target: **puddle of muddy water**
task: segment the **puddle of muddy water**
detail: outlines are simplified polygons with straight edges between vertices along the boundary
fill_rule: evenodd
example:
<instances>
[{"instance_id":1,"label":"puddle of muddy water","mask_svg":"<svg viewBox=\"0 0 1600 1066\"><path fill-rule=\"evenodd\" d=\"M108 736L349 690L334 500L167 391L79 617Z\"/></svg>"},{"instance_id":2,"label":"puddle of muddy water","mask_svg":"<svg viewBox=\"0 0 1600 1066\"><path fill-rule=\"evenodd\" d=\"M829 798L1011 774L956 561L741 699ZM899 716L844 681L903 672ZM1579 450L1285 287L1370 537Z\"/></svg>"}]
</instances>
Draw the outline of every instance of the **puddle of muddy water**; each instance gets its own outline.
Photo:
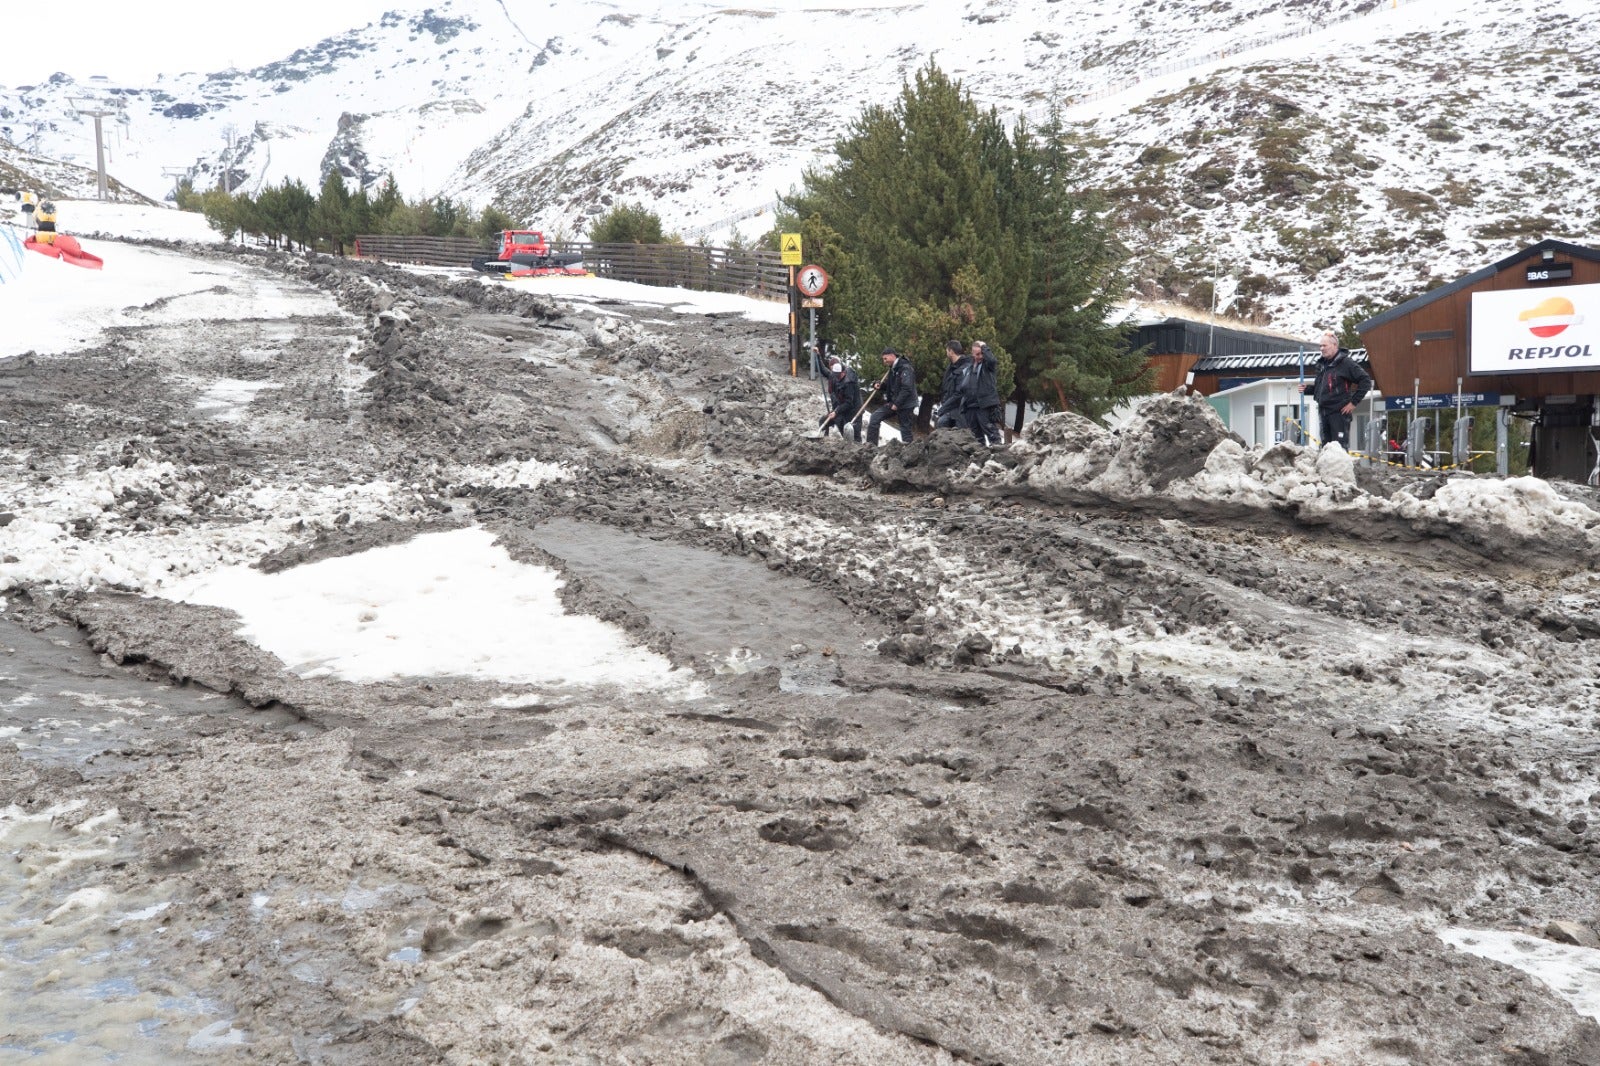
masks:
<instances>
[{"instance_id":1,"label":"puddle of muddy water","mask_svg":"<svg viewBox=\"0 0 1600 1066\"><path fill-rule=\"evenodd\" d=\"M202 688L153 682L128 669L101 661L74 628L61 625L36 633L0 613L0 743L13 743L26 759L56 765L69 765L88 776L126 768L126 756L113 754L192 738L197 717L217 727L246 722L253 726L301 734L311 728L284 710L256 711L243 702Z\"/></svg>"},{"instance_id":2,"label":"puddle of muddy water","mask_svg":"<svg viewBox=\"0 0 1600 1066\"><path fill-rule=\"evenodd\" d=\"M793 649L801 644L815 652L826 646L853 651L875 642L837 598L800 580L774 572L758 561L650 538L603 525L556 518L535 528L533 538L540 548L562 559L574 572L644 611L654 627L672 632L677 653L715 663L720 672L746 672L778 664L783 670L780 688L793 693L838 694L831 664L817 662L815 654L796 658Z\"/></svg>"},{"instance_id":3,"label":"puddle of muddy water","mask_svg":"<svg viewBox=\"0 0 1600 1066\"><path fill-rule=\"evenodd\" d=\"M107 1062L136 1066L224 1061L248 1038L230 1023L231 1010L165 967L171 935L164 923L174 902L153 889L133 896L116 888L110 872L136 855L137 830L124 824L115 811L100 812L70 830L57 823L70 806L30 814L14 806L0 808L0 1063L79 1064ZM0 614L0 743L13 744L28 761L72 768L92 779L143 765L138 752L185 742L195 734L239 723L296 733L310 729L285 711L259 711L208 690L153 681L100 659L72 627L62 625L36 632Z\"/></svg>"},{"instance_id":4,"label":"puddle of muddy water","mask_svg":"<svg viewBox=\"0 0 1600 1066\"><path fill-rule=\"evenodd\" d=\"M0 1047L0 1062L59 1064L119 1063L123 1066L152 1066L219 1061L217 1052L244 1045L248 1036L230 1024L231 1009L160 967L169 931L161 922L172 901L117 891L106 877L114 865L128 861L135 852L135 832L121 823L115 812L103 812L68 830L56 822L70 806L29 814L14 806L0 809Z\"/></svg>"}]
</instances>

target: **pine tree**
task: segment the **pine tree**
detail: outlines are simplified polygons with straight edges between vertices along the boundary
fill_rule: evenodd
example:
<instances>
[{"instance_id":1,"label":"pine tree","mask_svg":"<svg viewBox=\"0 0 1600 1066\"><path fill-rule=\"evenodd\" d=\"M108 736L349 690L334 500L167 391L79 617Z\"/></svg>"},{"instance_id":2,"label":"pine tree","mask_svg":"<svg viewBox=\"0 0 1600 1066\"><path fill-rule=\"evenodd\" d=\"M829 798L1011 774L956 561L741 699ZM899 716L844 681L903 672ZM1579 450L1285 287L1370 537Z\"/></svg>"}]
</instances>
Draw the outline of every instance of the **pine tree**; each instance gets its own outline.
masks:
<instances>
[{"instance_id":1,"label":"pine tree","mask_svg":"<svg viewBox=\"0 0 1600 1066\"><path fill-rule=\"evenodd\" d=\"M406 232L388 229L388 218L398 209L404 206L405 202L399 190L394 176L390 173L385 178L372 205L372 226L380 232L385 233Z\"/></svg>"},{"instance_id":2,"label":"pine tree","mask_svg":"<svg viewBox=\"0 0 1600 1066\"><path fill-rule=\"evenodd\" d=\"M495 241L501 232L518 228L510 215L492 205L484 208L471 229L471 235L485 241Z\"/></svg>"},{"instance_id":3,"label":"pine tree","mask_svg":"<svg viewBox=\"0 0 1600 1066\"><path fill-rule=\"evenodd\" d=\"M343 222L341 236L344 241L353 245L359 235L372 233L374 208L365 189L360 187L351 197Z\"/></svg>"},{"instance_id":4,"label":"pine tree","mask_svg":"<svg viewBox=\"0 0 1600 1066\"><path fill-rule=\"evenodd\" d=\"M241 212L239 206L240 197L228 194L219 188L213 188L199 195L199 205L210 228L227 238L231 238L241 230Z\"/></svg>"},{"instance_id":5,"label":"pine tree","mask_svg":"<svg viewBox=\"0 0 1600 1066\"><path fill-rule=\"evenodd\" d=\"M268 186L253 198L254 210L250 216L256 227L252 231L265 238L270 246L278 247L288 229L288 218L283 196L283 186Z\"/></svg>"},{"instance_id":6,"label":"pine tree","mask_svg":"<svg viewBox=\"0 0 1600 1066\"><path fill-rule=\"evenodd\" d=\"M314 210L314 221L318 235L327 241L330 249L340 256L344 255L347 227L347 215L350 209L351 197L345 186L342 174L336 169L332 169L325 178Z\"/></svg>"},{"instance_id":7,"label":"pine tree","mask_svg":"<svg viewBox=\"0 0 1600 1066\"><path fill-rule=\"evenodd\" d=\"M313 215L316 201L304 183L297 179L285 179L282 187L283 231L291 243L298 242L302 248L308 247L314 237Z\"/></svg>"},{"instance_id":8,"label":"pine tree","mask_svg":"<svg viewBox=\"0 0 1600 1066\"><path fill-rule=\"evenodd\" d=\"M1053 112L1036 137L1024 125L1015 132L1017 171L1009 189L1012 207L1026 214L1031 266L1025 325L1013 347L1017 361L1016 430L1020 432L1025 402L1039 401L1056 410L1072 410L1097 420L1124 399L1147 391L1153 376L1143 352L1130 350L1126 330L1106 324L1114 303L1126 288L1123 251L1105 227L1103 206L1092 197L1075 191L1078 168L1069 150L1059 114Z\"/></svg>"},{"instance_id":9,"label":"pine tree","mask_svg":"<svg viewBox=\"0 0 1600 1066\"><path fill-rule=\"evenodd\" d=\"M674 238L665 235L659 215L640 204L618 204L594 223L590 231L589 238L592 243L620 243L653 244L674 243Z\"/></svg>"},{"instance_id":10,"label":"pine tree","mask_svg":"<svg viewBox=\"0 0 1600 1066\"><path fill-rule=\"evenodd\" d=\"M437 196L430 200L433 216L432 235L441 237L454 236L465 236L470 222L470 210L463 204L449 197Z\"/></svg>"},{"instance_id":11,"label":"pine tree","mask_svg":"<svg viewBox=\"0 0 1600 1066\"><path fill-rule=\"evenodd\" d=\"M946 364L942 352L946 339L986 339L999 357L1002 394L1011 388L1011 362L1005 348L1023 325L1028 265L1022 235L1001 216L996 158L1009 150L997 115L983 115L967 94L931 61L903 89L893 108L869 106L836 145L837 163L825 171L807 171L802 190L785 201L794 218L811 220L838 235L839 252L829 293L834 337L863 355L868 366L881 348L896 347L914 360L922 393L936 393Z\"/></svg>"}]
</instances>

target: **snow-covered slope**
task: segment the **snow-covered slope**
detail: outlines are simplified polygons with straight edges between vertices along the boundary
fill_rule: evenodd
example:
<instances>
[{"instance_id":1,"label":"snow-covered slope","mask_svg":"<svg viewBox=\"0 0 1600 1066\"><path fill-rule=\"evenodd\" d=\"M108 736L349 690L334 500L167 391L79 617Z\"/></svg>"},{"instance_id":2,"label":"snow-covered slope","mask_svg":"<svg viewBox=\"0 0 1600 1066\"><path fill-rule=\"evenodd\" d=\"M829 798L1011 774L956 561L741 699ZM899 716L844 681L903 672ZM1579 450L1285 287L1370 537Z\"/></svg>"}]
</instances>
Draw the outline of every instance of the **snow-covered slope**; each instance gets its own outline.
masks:
<instances>
[{"instance_id":1,"label":"snow-covered slope","mask_svg":"<svg viewBox=\"0 0 1600 1066\"><path fill-rule=\"evenodd\" d=\"M521 110L534 49L500 3L489 0L455 0L416 14L389 13L376 23L298 50L282 61L250 70L166 75L150 86L118 86L97 78L82 82L59 72L43 84L0 91L0 135L34 153L94 167L95 147L92 123L82 112L93 109L115 112L103 118L108 170L133 187L157 197L171 195L176 171L187 171L199 190L222 184L252 191L287 178L300 179L314 190L332 167L368 185L393 171L409 198L452 192L448 176L470 151L488 139Z\"/></svg>"},{"instance_id":2,"label":"snow-covered slope","mask_svg":"<svg viewBox=\"0 0 1600 1066\"><path fill-rule=\"evenodd\" d=\"M1591 165L1600 113L1588 106L1600 85L1589 0L1274 0L1114 0L1089 6L1041 0L717 4L683 0L578 5L547 0L443 0L421 13L396 13L252 71L175 75L138 89L76 83L63 74L25 90L0 90L0 133L37 154L92 164L93 130L75 111L85 94L125 101L125 121L109 117L111 172L157 197L171 190L173 169L188 166L201 189L222 180L249 190L291 176L315 187L331 167L369 184L392 172L408 197L447 195L481 206L493 202L554 233L577 236L609 205L641 200L678 231L720 239L737 226L748 237L772 225L762 208L819 164L866 104L890 102L905 80L932 56L982 103L1036 120L1058 102L1084 145L1085 183L1105 189L1125 222L1145 294L1206 301L1210 277L1241 278L1238 310L1297 332L1336 322L1353 307L1384 305L1550 235L1582 242L1600 237L1600 177Z\"/></svg>"},{"instance_id":3,"label":"snow-covered slope","mask_svg":"<svg viewBox=\"0 0 1600 1066\"><path fill-rule=\"evenodd\" d=\"M1073 115L1098 178L1133 228L1129 242L1141 255L1142 276L1181 293L1201 287L1220 270L1242 280L1239 312L1269 312L1280 321L1337 324L1346 307L1377 309L1393 305L1548 236L1593 243L1600 235L1600 172L1593 166L1600 137L1600 47L1591 0L1540 4L1535 17L1521 0L1479 0L1470 4L1417 2L1345 24L1323 37L1286 41L1135 99L1111 100Z\"/></svg>"}]
</instances>

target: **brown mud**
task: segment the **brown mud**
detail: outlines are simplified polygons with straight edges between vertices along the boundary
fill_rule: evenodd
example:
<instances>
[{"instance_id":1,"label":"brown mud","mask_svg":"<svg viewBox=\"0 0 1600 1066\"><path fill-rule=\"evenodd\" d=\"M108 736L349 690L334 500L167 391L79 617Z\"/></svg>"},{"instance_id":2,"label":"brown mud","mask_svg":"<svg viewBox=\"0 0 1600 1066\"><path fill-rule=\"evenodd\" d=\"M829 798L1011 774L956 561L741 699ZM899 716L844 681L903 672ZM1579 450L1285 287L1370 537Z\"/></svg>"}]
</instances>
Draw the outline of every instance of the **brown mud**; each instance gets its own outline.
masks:
<instances>
[{"instance_id":1,"label":"brown mud","mask_svg":"<svg viewBox=\"0 0 1600 1066\"><path fill-rule=\"evenodd\" d=\"M1002 453L948 435L876 452L807 437L822 409L811 382L786 377L772 326L609 304L562 303L514 288L285 255L253 255L250 269L334 296L345 313L276 324L270 360L242 362L233 352L264 343L260 323L217 321L191 332L128 326L97 350L0 362L0 440L7 478L30 490L86 469L173 463L173 475L82 521L82 541L240 521L239 491L392 483L385 514L304 514L285 545L260 550L262 568L280 570L472 522L493 531L514 557L560 570L567 609L614 622L697 677L701 694L552 689L443 677L364 684L299 676L237 635L232 613L149 598L139 589L29 579L10 593L1 671L58 693L76 670L137 690L142 709L78 764L40 743L47 715L36 700L4 705L0 801L66 835L110 809L128 829L120 846L78 861L78 879L24 881L41 909L90 882L114 898L168 904L140 945L148 972L205 995L210 1013L162 1017L164 1030L211 1034L147 1060L356 1063L1043 1063L1600 1064L1600 1027L1526 973L1445 946L1435 931L1597 925L1600 583L1578 532L1554 541L1441 516L1182 494L1226 436L1197 402L1178 397L1123 437L1061 419ZM271 379L235 422L195 410L193 380ZM518 487L467 478L463 468L532 460L565 466L571 476ZM1341 498L1428 497L1415 478L1364 473ZM46 1046L12 1021L0 1049Z\"/></svg>"}]
</instances>

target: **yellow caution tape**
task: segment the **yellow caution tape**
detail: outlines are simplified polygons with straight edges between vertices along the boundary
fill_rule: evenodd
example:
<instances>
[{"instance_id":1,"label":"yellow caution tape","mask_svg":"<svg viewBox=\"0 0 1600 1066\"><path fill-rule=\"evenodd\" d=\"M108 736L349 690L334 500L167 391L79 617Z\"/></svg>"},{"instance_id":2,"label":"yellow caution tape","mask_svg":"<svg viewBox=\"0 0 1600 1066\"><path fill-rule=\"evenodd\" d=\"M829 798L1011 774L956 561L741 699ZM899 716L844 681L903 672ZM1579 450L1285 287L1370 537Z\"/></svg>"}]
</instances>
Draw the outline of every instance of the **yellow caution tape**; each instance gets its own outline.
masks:
<instances>
[{"instance_id":1,"label":"yellow caution tape","mask_svg":"<svg viewBox=\"0 0 1600 1066\"><path fill-rule=\"evenodd\" d=\"M1471 459L1465 464L1447 464L1428 467L1414 467L1405 462L1397 462L1361 451L1349 451L1350 456L1364 459L1377 464L1404 469L1424 469L1434 471L1444 471L1470 468ZM1309 433L1298 421L1291 417L1286 417L1284 423L1294 426L1313 444L1320 448L1323 442ZM1472 453L1473 458L1492 456L1493 452Z\"/></svg>"}]
</instances>

